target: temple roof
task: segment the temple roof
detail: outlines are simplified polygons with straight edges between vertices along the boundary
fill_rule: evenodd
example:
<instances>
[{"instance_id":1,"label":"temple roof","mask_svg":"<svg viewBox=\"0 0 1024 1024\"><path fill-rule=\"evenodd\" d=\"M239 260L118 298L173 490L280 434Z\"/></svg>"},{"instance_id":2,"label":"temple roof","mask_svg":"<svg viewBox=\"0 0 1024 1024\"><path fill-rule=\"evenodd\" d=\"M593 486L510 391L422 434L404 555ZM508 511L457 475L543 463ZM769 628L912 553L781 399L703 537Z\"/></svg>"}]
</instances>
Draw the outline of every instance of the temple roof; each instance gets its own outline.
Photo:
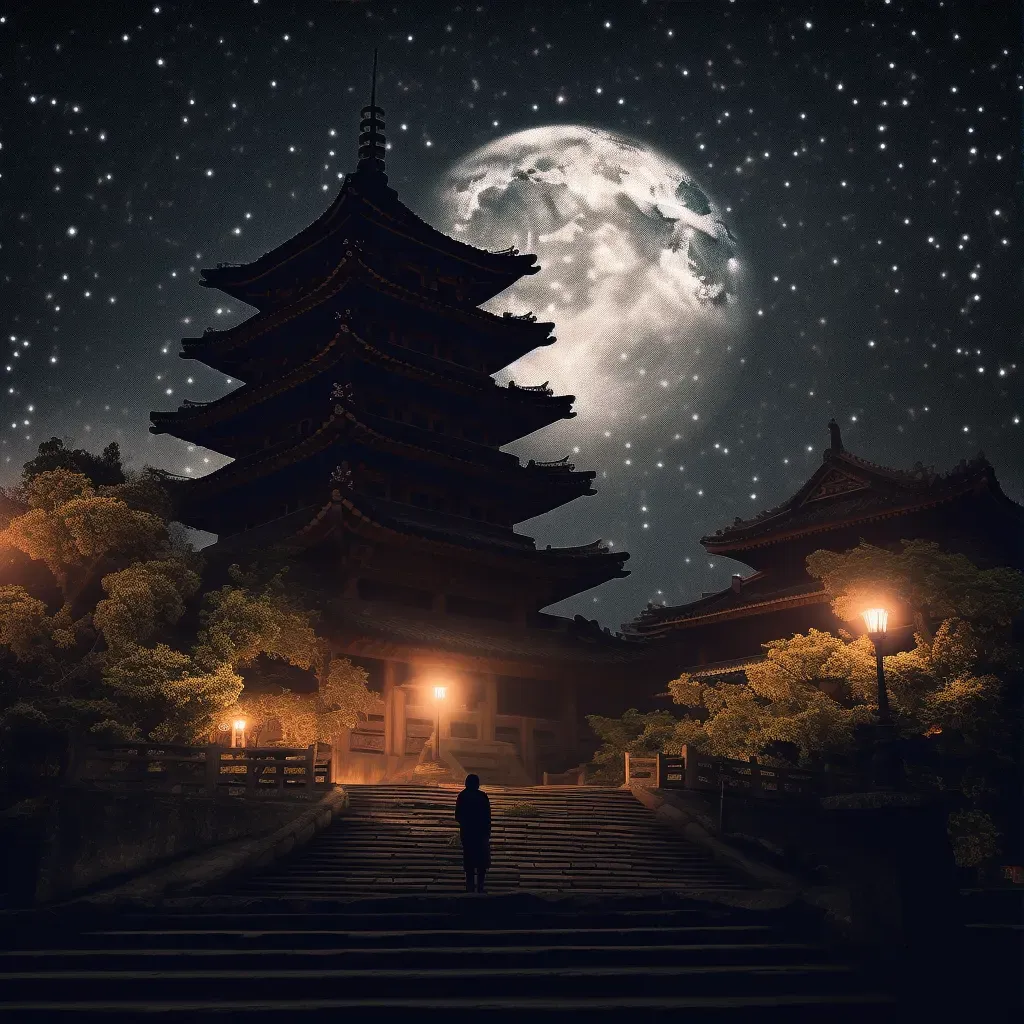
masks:
<instances>
[{"instance_id":1,"label":"temple roof","mask_svg":"<svg viewBox=\"0 0 1024 1024\"><path fill-rule=\"evenodd\" d=\"M710 594L690 603L676 606L649 604L635 620L622 626L623 632L631 636L656 639L672 631L765 612L810 604L825 603L828 599L817 580L811 579L795 584L782 584L770 574L760 572L744 578L735 575L733 585L722 591Z\"/></svg>"},{"instance_id":2,"label":"temple roof","mask_svg":"<svg viewBox=\"0 0 1024 1024\"><path fill-rule=\"evenodd\" d=\"M345 238L345 250L333 272L313 289L293 302L266 312L259 312L241 323L221 331L209 330L200 337L182 339L182 355L215 366L224 359L245 360L245 347L262 336L267 336L286 325L296 327L298 321L358 285L387 296L405 305L416 305L448 319L454 319L505 340L510 348L511 361L536 347L552 344L555 339L549 335L555 324L548 322L539 322L531 315L497 315L475 307L451 306L430 295L414 291L390 280L367 263L360 245ZM351 300L358 320L358 294L353 294Z\"/></svg>"},{"instance_id":3,"label":"temple roof","mask_svg":"<svg viewBox=\"0 0 1024 1024\"><path fill-rule=\"evenodd\" d=\"M499 443L504 444L561 418L573 418L574 396L556 396L545 386L518 386L511 382L502 388L488 375L461 368L432 356L384 343L371 343L349 328L348 323L342 323L327 344L304 363L293 368L282 376L258 383L247 384L212 402L199 403L186 400L177 410L151 413L151 433L168 433L219 451L217 440L207 436L207 432L262 404L268 407L279 396L286 395L297 386L329 371L349 352L366 362L396 370L404 376L436 385L441 394L459 394L480 402L481 410L509 428L509 437Z\"/></svg>"},{"instance_id":4,"label":"temple roof","mask_svg":"<svg viewBox=\"0 0 1024 1024\"><path fill-rule=\"evenodd\" d=\"M615 666L620 669L643 660L647 653L641 646L574 620L554 620L560 629L549 629L465 621L449 615L416 610L395 611L375 603L349 599L336 601L331 610L338 626L358 639L349 641L346 646L355 654L362 640L366 652L379 656L404 657L435 656L440 650L483 658L550 663L580 663Z\"/></svg>"},{"instance_id":5,"label":"temple roof","mask_svg":"<svg viewBox=\"0 0 1024 1024\"><path fill-rule=\"evenodd\" d=\"M613 553L599 541L579 546L538 549L531 538L479 523L363 495L334 491L331 500L322 506L310 506L244 532L222 539L205 551L212 557L236 557L244 553L280 546L293 555L308 552L345 533L355 533L374 541L398 544L409 543L432 550L440 557L471 551L481 568L507 569L548 583L554 594L546 603L550 604L611 579L629 576L622 564L630 557L626 552Z\"/></svg>"},{"instance_id":6,"label":"temple roof","mask_svg":"<svg viewBox=\"0 0 1024 1024\"><path fill-rule=\"evenodd\" d=\"M444 445L445 437L410 427L402 438L383 431L393 424L378 417L371 418L376 426L362 421L342 406L337 406L332 414L318 430L302 438L295 438L236 460L204 476L180 479L177 483L179 511L225 499L237 488L274 474L287 467L307 461L347 440L377 450L389 451L419 463L432 463L460 474L478 478L478 485L495 493L500 489L520 501L511 505L517 521L524 521L583 495L593 494L590 484L596 475L595 471L579 471L566 459L548 463L537 463L531 459L524 467L516 456L468 442L456 443L454 452ZM480 451L487 454L487 459L478 458ZM338 452L339 459L348 453Z\"/></svg>"},{"instance_id":7,"label":"temple roof","mask_svg":"<svg viewBox=\"0 0 1024 1024\"><path fill-rule=\"evenodd\" d=\"M375 51L369 104L360 112L357 171L347 175L334 201L315 222L249 264L235 265L220 264L217 268L202 270L204 286L217 288L259 307L296 280L308 276L301 262L321 268L334 266L348 243L348 236L362 235L367 228L387 231L413 244L388 246L419 253L423 264L458 262L468 269L462 287L473 294L473 304L483 303L524 275L538 272L535 255L522 255L514 248L492 253L447 236L419 218L398 199L397 192L389 186L386 165L385 111L376 102L376 78L377 56ZM290 265L299 262L299 271Z\"/></svg>"},{"instance_id":8,"label":"temple roof","mask_svg":"<svg viewBox=\"0 0 1024 1024\"><path fill-rule=\"evenodd\" d=\"M823 454L823 463L798 492L782 504L748 520L737 519L734 524L700 540L709 553L744 559L745 552L799 538L937 507L971 495L984 495L990 499L990 506L1024 528L1024 509L1002 493L990 463L981 455L942 475L917 463L910 471L878 465L845 450L836 421L830 423L831 445ZM745 578L735 575L731 587L680 606L649 605L633 622L623 625L623 631L632 636L656 639L678 629L694 628L720 621L811 604L826 603L828 599L819 582L803 573L799 579L773 570L756 572ZM987 528L979 519L978 530Z\"/></svg>"},{"instance_id":9,"label":"temple roof","mask_svg":"<svg viewBox=\"0 0 1024 1024\"><path fill-rule=\"evenodd\" d=\"M347 176L335 200L317 220L251 263L239 265L220 264L215 268L202 270L204 286L217 288L254 305L261 305L263 293L275 291L284 280L296 276L288 271L288 264L298 258L316 255L317 262L333 264L343 256L348 238L355 234L360 220L407 238L422 250L425 262L431 259L431 253L463 264L476 275L492 280L476 300L482 302L508 287L522 276L539 272L535 255L522 255L514 248L493 253L449 237L425 222L398 200L397 193L375 174L361 170Z\"/></svg>"},{"instance_id":10,"label":"temple roof","mask_svg":"<svg viewBox=\"0 0 1024 1024\"><path fill-rule=\"evenodd\" d=\"M990 463L981 455L970 461L965 460L944 475L918 464L910 471L878 465L842 449L840 439L838 447L831 447L823 453L823 463L800 490L785 502L748 520L736 519L733 524L701 539L702 544L711 554L729 554L777 543L797 537L937 506L974 492L989 493L1007 513L1024 523L1024 510L1002 492ZM836 427L833 443L839 435Z\"/></svg>"}]
</instances>

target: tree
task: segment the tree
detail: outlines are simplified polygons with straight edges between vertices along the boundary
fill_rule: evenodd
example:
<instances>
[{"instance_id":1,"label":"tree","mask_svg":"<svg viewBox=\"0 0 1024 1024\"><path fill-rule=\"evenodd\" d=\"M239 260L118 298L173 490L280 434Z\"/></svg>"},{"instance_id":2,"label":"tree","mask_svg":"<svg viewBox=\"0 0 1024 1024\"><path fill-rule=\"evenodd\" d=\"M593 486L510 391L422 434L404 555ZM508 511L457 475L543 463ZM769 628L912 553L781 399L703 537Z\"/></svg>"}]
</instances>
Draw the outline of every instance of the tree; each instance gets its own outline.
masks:
<instances>
[{"instance_id":1,"label":"tree","mask_svg":"<svg viewBox=\"0 0 1024 1024\"><path fill-rule=\"evenodd\" d=\"M199 591L201 562L192 551L172 546L164 517L137 506L149 488L149 481L126 481L96 489L86 475L62 468L27 474L19 496L25 511L13 517L0 534L0 541L47 568L59 599L51 605L17 582L0 585L0 656L4 661L4 685L0 697L0 726L13 742L30 721L37 738L45 732L54 742L83 730L101 738L188 737L217 704L231 704L242 684L226 664L197 667L191 658L168 643L189 602Z\"/></svg>"},{"instance_id":2,"label":"tree","mask_svg":"<svg viewBox=\"0 0 1024 1024\"><path fill-rule=\"evenodd\" d=\"M807 558L808 571L822 582L837 617L859 621L861 609L881 600L901 608L916 628L912 648L885 656L884 666L891 707L913 785L960 792L969 805L949 821L961 863L973 863L995 852L995 836L1013 827L1019 793L1016 786L1020 739L1021 658L1010 627L1024 612L1024 574L1008 568L980 569L963 555L947 553L931 542L911 539L892 551L863 543L849 552L818 551ZM683 744L720 756L813 766L828 760L853 766L862 745L862 726L875 722L877 694L873 643L866 637L812 630L764 645L765 660L746 669L746 682L695 678L685 673L667 685L674 702L687 710L683 719L645 716L629 710L620 720L596 719L590 722L604 742L594 764L609 766L639 743L675 754Z\"/></svg>"},{"instance_id":3,"label":"tree","mask_svg":"<svg viewBox=\"0 0 1024 1024\"><path fill-rule=\"evenodd\" d=\"M339 729L356 725L360 715L379 710L380 697L367 687L367 673L344 658L333 657L329 643L316 633L317 614L301 606L294 590L286 586L287 568L272 567L245 571L234 565L229 572L234 585L208 595L201 656L216 661L227 657L240 667L253 667L263 654L313 674L316 686L309 694L260 679L258 675L246 678L246 689L238 702L222 716L226 719L243 717L250 732L260 733L276 721L280 726L283 744L305 746L317 741L330 742Z\"/></svg>"},{"instance_id":4,"label":"tree","mask_svg":"<svg viewBox=\"0 0 1024 1024\"><path fill-rule=\"evenodd\" d=\"M291 702L290 735L319 735L375 703L362 675L344 659L331 659L329 645L315 632L316 614L305 609L285 585L283 572L262 575L232 567L230 585L202 593L202 558L170 533L170 501L152 470L106 484L68 467L44 468L70 456L62 443L47 442L26 469L21 487L6 495L7 518L0 531L0 549L18 554L22 561L8 560L0 590L0 738L11 765L46 747L64 747L70 738L83 735L98 739L198 740L237 702L254 665L264 657L313 673L319 689L314 698ZM108 447L101 458L71 452L79 464L121 465L115 448Z\"/></svg>"},{"instance_id":5,"label":"tree","mask_svg":"<svg viewBox=\"0 0 1024 1024\"><path fill-rule=\"evenodd\" d=\"M593 715L587 716L588 724L604 743L593 758L591 777L593 781L609 785L619 785L624 781L624 765L623 754L650 755L673 747L674 732L678 724L675 718L668 712L656 712L644 714L635 709L630 709L619 719Z\"/></svg>"},{"instance_id":6,"label":"tree","mask_svg":"<svg viewBox=\"0 0 1024 1024\"><path fill-rule=\"evenodd\" d=\"M858 621L862 609L882 600L906 608L917 632L927 636L938 623L948 619L966 620L979 629L1006 629L1020 613L1024 597L1024 576L1017 570L1005 567L981 569L964 555L945 551L935 542L915 539L901 541L900 549L895 551L862 542L856 548L842 553L820 550L809 556L807 562L808 572L821 581L837 617L845 621Z\"/></svg>"},{"instance_id":7,"label":"tree","mask_svg":"<svg viewBox=\"0 0 1024 1024\"><path fill-rule=\"evenodd\" d=\"M303 693L279 687L272 691L246 688L236 705L224 714L225 723L240 717L246 721L246 732L258 743L261 735L275 724L280 728L281 744L289 746L307 746L316 742L334 742L337 734L342 728L352 728L360 719L360 715L378 712L383 704L380 697L366 686L367 672L346 659L332 659L322 678L318 672L318 688L312 693Z\"/></svg>"},{"instance_id":8,"label":"tree","mask_svg":"<svg viewBox=\"0 0 1024 1024\"><path fill-rule=\"evenodd\" d=\"M70 449L64 440L54 437L39 445L38 454L34 459L25 464L22 481L27 482L45 472L63 469L86 476L94 486L125 484L126 480L118 442L111 442L98 457L82 449Z\"/></svg>"}]
</instances>

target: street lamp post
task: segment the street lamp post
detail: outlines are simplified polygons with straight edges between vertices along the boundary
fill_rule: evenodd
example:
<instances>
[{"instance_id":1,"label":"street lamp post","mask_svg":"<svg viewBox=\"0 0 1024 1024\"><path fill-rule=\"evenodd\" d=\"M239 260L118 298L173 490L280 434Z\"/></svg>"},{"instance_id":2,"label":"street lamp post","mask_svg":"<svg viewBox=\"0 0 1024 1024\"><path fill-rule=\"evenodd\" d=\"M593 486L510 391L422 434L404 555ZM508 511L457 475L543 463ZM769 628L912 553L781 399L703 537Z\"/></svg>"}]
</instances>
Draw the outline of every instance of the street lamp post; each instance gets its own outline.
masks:
<instances>
[{"instance_id":1,"label":"street lamp post","mask_svg":"<svg viewBox=\"0 0 1024 1024\"><path fill-rule=\"evenodd\" d=\"M440 749L441 745L440 726L441 703L446 697L447 687L440 685L434 686L434 695L436 703L436 715L435 748L435 760L440 761Z\"/></svg>"},{"instance_id":2,"label":"street lamp post","mask_svg":"<svg viewBox=\"0 0 1024 1024\"><path fill-rule=\"evenodd\" d=\"M247 722L243 719L236 719L232 724L231 747L244 747L245 743L245 738L244 734Z\"/></svg>"},{"instance_id":3,"label":"street lamp post","mask_svg":"<svg viewBox=\"0 0 1024 1024\"><path fill-rule=\"evenodd\" d=\"M883 661L883 643L887 632L888 612L886 608L872 608L863 612L868 634L873 643L876 655L876 662L878 717L879 725L891 725L891 719L885 683Z\"/></svg>"},{"instance_id":4,"label":"street lamp post","mask_svg":"<svg viewBox=\"0 0 1024 1024\"><path fill-rule=\"evenodd\" d=\"M868 634L874 646L876 658L877 698L878 707L875 752L873 762L875 781L883 785L897 787L902 783L903 769L889 706L884 674L883 655L883 644L887 633L888 609L877 607L863 612Z\"/></svg>"}]
</instances>

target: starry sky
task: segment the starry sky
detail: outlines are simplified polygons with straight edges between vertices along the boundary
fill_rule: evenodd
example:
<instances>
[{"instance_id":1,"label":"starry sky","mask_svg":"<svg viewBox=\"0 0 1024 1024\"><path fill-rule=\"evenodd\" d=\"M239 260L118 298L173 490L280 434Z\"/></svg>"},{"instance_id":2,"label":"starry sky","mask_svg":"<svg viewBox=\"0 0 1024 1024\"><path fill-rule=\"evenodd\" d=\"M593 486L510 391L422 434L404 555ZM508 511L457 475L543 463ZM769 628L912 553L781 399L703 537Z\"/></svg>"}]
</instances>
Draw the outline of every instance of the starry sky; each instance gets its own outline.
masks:
<instances>
[{"instance_id":1,"label":"starry sky","mask_svg":"<svg viewBox=\"0 0 1024 1024\"><path fill-rule=\"evenodd\" d=\"M0 211L0 315L4 345L0 482L11 484L40 441L56 434L94 451L117 439L133 468L149 464L197 476L224 463L217 454L148 433L148 411L222 396L240 383L178 356L179 338L240 323L254 311L197 283L200 268L255 259L318 217L355 164L358 111L367 98L373 46L381 48L378 101L388 113L390 183L411 209L425 215L446 172L469 152L511 132L565 123L628 134L691 170L725 211L743 249L751 323L699 425L680 403L681 434L666 421L654 432L626 418L573 461L596 472L599 493L526 524L539 543L584 544L600 536L630 553L631 576L555 606L616 628L652 600L676 605L726 586L738 563L706 556L698 537L786 500L819 465L831 415L840 422L846 448L879 463L908 468L917 460L943 471L983 449L1010 497L1024 501L1021 244L1021 8L1010 2L774 4L723 0L427 4L251 0L134 4L0 4Z\"/></svg>"}]
</instances>

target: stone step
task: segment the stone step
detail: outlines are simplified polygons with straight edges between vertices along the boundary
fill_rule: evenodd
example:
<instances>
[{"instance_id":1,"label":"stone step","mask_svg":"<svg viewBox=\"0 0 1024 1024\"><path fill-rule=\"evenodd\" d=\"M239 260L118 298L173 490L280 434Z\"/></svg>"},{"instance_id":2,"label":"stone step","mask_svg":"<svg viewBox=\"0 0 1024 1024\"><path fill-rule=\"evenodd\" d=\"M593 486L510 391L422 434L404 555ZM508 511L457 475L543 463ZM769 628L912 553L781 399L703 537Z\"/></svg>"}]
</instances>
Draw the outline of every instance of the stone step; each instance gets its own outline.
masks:
<instances>
[{"instance_id":1,"label":"stone step","mask_svg":"<svg viewBox=\"0 0 1024 1024\"><path fill-rule=\"evenodd\" d=\"M332 928L336 916L332 914L321 929L287 928L280 923L270 928L256 915L242 928L221 927L167 928L156 930L100 930L75 936L77 954L86 955L94 949L195 951L244 948L255 953L283 948L300 956L303 951L334 949L346 943L357 943L360 949L372 951L406 947L428 950L438 947L464 946L478 948L546 946L550 948L577 946L585 941L592 949L628 943L630 949L647 949L665 946L683 949L709 945L725 946L740 943L752 946L779 943L774 927L763 924L674 925L655 926L515 928L498 929L466 928L461 918L454 918L448 927L373 929ZM15 957L27 952L41 956L50 952L46 949L13 950L3 955Z\"/></svg>"},{"instance_id":2,"label":"stone step","mask_svg":"<svg viewBox=\"0 0 1024 1024\"><path fill-rule=\"evenodd\" d=\"M485 1018L489 1024L520 1024L526 1016L532 1024L561 1023L573 1015L591 1022L618 1022L629 1019L676 1024L682 1014L686 1020L744 1022L755 1020L760 1024L852 1024L862 1024L867 1013L874 1024L902 1021L905 1013L883 995L853 991L839 994L807 994L803 993L707 996L681 995L652 996L624 993L613 996L491 996L475 998L378 996L374 998L334 997L315 999L304 996L255 1000L250 997L194 999L119 1001L103 1000L59 1002L54 998L20 1002L0 998L0 1013L18 1021L99 1021L148 1019L151 1014L163 1024L191 1024L206 1020L244 1019L248 1023L323 1019L325 1014L350 1014L356 1019L414 1019L417 1024L452 1024L456 1021L477 1022Z\"/></svg>"},{"instance_id":3,"label":"stone step","mask_svg":"<svg viewBox=\"0 0 1024 1024\"><path fill-rule=\"evenodd\" d=\"M190 968L182 971L151 969L120 969L115 962L105 969L13 971L0 974L0 989L4 1002L32 1001L43 984L52 992L63 990L78 1000L101 999L116 990L119 1000L174 1000L186 995L199 999L217 998L227 989L245 993L247 999L329 998L343 991L348 998L377 998L390 986L400 985L418 998L512 996L525 989L533 996L557 993L563 998L620 994L641 987L645 995L686 995L724 996L739 990L756 992L760 995L823 994L851 985L852 968L841 964L817 963L777 964L747 963L740 951L731 964L607 965L565 967L512 964L506 967L475 967L472 962L429 968L347 968L316 965L299 968L261 964L242 969Z\"/></svg>"},{"instance_id":4,"label":"stone step","mask_svg":"<svg viewBox=\"0 0 1024 1024\"><path fill-rule=\"evenodd\" d=\"M521 788L489 790L492 807L492 866L488 876L489 891L499 893L523 889L543 891L604 890L622 892L641 890L741 889L746 883L711 860L705 853L666 828L625 789L569 787L559 790ZM349 809L303 849L257 877L239 881L234 888L238 894L320 898L358 893L428 891L458 892L462 887L461 854L454 815L456 788L387 784L348 787ZM536 817L505 816L505 810L517 803L530 803L537 811Z\"/></svg>"},{"instance_id":5,"label":"stone step","mask_svg":"<svg viewBox=\"0 0 1024 1024\"><path fill-rule=\"evenodd\" d=\"M661 966L729 963L741 952L744 963L769 964L821 963L829 958L823 947L804 942L774 943L735 942L673 943L658 941L652 944L612 942L596 943L550 943L535 935L530 944L391 945L377 948L330 946L310 949L250 948L244 943L207 948L116 948L62 949L0 952L0 979L18 973L104 970L115 962L120 970L148 970L187 971L195 969L240 970L263 963L281 967L368 969L393 968L424 969L471 961L475 968L506 967L513 965L558 968L576 966Z\"/></svg>"},{"instance_id":6,"label":"stone step","mask_svg":"<svg viewBox=\"0 0 1024 1024\"><path fill-rule=\"evenodd\" d=\"M627 1019L676 1021L682 1012L697 1020L806 1023L823 1020L846 1024L870 1012L873 1024L889 1024L891 1003L810 935L803 917L792 908L778 911L747 910L673 896L616 898L604 893L599 897L546 899L526 894L492 897L374 897L354 901L216 898L173 901L164 908L130 913L105 907L83 908L61 920L40 920L37 933L18 931L20 949L0 953L0 1019L15 1021L131 1021L157 1013L161 1021L308 1020L339 1012L386 1020L409 1018L429 1024L521 1020L542 1024L582 1013L601 1022Z\"/></svg>"}]
</instances>

